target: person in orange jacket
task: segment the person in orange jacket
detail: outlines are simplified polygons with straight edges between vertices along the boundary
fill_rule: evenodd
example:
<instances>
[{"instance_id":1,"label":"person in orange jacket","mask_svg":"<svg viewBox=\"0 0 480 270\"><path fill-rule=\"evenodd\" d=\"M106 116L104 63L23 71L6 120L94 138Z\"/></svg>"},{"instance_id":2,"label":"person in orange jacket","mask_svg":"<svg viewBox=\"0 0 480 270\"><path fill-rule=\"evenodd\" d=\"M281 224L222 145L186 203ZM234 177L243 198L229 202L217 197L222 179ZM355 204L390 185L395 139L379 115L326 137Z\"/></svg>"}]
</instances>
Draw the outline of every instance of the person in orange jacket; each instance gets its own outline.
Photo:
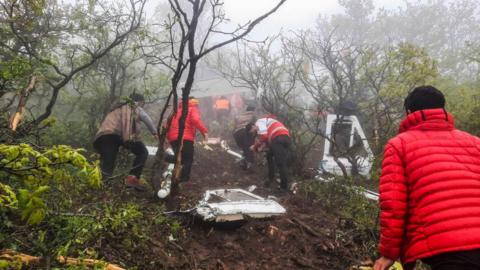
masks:
<instances>
[{"instance_id":1,"label":"person in orange jacket","mask_svg":"<svg viewBox=\"0 0 480 270\"><path fill-rule=\"evenodd\" d=\"M225 125L225 121L228 117L230 112L230 103L228 99L224 96L221 96L220 98L216 100L214 104L214 108L216 115L217 122L221 125Z\"/></svg>"},{"instance_id":2,"label":"person in orange jacket","mask_svg":"<svg viewBox=\"0 0 480 270\"><path fill-rule=\"evenodd\" d=\"M182 167L180 181L188 181L190 178L190 174L194 158L194 143L196 135L196 131L199 130L206 142L208 139L208 131L202 120L198 106L198 102L195 98L191 97L188 103L188 113L185 122L185 127L183 137L183 146L181 155ZM180 145L178 141L179 129L179 122L182 112L182 102L180 101L177 112L174 116L167 134L167 139L171 145L176 154ZM165 161L172 163L176 162L175 156L166 156Z\"/></svg>"}]
</instances>

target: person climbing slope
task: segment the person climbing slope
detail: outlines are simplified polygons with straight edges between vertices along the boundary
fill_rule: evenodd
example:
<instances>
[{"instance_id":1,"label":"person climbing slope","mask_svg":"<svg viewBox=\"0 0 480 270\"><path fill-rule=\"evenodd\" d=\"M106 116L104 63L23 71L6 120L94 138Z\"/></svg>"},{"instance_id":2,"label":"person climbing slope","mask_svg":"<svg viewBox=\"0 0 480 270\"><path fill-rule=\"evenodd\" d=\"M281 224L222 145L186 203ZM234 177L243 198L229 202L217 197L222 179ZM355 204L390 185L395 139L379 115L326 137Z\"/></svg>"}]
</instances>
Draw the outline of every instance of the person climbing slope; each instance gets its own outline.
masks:
<instances>
[{"instance_id":1,"label":"person climbing slope","mask_svg":"<svg viewBox=\"0 0 480 270\"><path fill-rule=\"evenodd\" d=\"M120 146L124 147L135 155L133 166L125 180L126 187L132 187L143 192L146 188L139 180L144 166L148 156L148 152L145 145L140 139L140 134L139 123L143 122L154 137L158 136L155 127L149 115L143 109L145 102L143 95L134 93L129 96L130 100L116 105L105 117L97 133L93 144L95 149L100 155L100 164L104 181L111 178L114 170L116 159Z\"/></svg>"}]
</instances>

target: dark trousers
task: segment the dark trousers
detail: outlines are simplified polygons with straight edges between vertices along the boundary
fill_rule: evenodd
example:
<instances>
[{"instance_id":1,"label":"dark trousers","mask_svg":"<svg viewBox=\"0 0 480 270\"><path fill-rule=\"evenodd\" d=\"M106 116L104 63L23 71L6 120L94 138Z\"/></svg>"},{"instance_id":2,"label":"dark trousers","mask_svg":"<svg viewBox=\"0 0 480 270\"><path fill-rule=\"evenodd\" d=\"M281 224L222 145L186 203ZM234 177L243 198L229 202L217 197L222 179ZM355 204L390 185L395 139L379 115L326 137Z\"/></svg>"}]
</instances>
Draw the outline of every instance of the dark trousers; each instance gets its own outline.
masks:
<instances>
[{"instance_id":1,"label":"dark trousers","mask_svg":"<svg viewBox=\"0 0 480 270\"><path fill-rule=\"evenodd\" d=\"M229 114L229 110L223 109L217 109L216 112L216 118L218 123L222 126L226 125L226 122L228 118Z\"/></svg>"},{"instance_id":2,"label":"dark trousers","mask_svg":"<svg viewBox=\"0 0 480 270\"><path fill-rule=\"evenodd\" d=\"M106 135L102 135L95 140L93 145L95 149L101 156L100 161L100 167L101 165L103 179L105 180L112 177L115 165L116 157L120 146L124 147L134 154L135 156L132 169L130 170L129 174L140 178L143 168L148 157L148 151L143 143L139 141L131 141L123 142L122 138L119 135L110 134Z\"/></svg>"},{"instance_id":3,"label":"dark trousers","mask_svg":"<svg viewBox=\"0 0 480 270\"><path fill-rule=\"evenodd\" d=\"M183 142L182 154L181 152L182 168L180 177L180 181L188 181L190 178L190 174L193 162L194 152L194 145L193 141L185 140ZM165 161L171 163L175 163L176 161L176 156L172 155L166 155L165 157ZM173 141L170 143L172 147L174 152L177 153L177 149L178 149L180 145L179 145L178 141Z\"/></svg>"},{"instance_id":4,"label":"dark trousers","mask_svg":"<svg viewBox=\"0 0 480 270\"><path fill-rule=\"evenodd\" d=\"M250 150L250 145L251 147L254 143L254 137L250 134L247 132L245 128L241 128L236 131L233 135L234 138L237 145L243 152L243 156L246 162L254 163L254 154L252 150Z\"/></svg>"},{"instance_id":5,"label":"dark trousers","mask_svg":"<svg viewBox=\"0 0 480 270\"><path fill-rule=\"evenodd\" d=\"M463 251L455 252L451 252L439 254L431 257L422 259L422 261L430 266L432 270L452 270L456 269L467 270L480 270L480 248L475 250Z\"/></svg>"},{"instance_id":6,"label":"dark trousers","mask_svg":"<svg viewBox=\"0 0 480 270\"><path fill-rule=\"evenodd\" d=\"M268 164L269 180L271 181L275 180L275 167L277 167L279 171L281 181L280 186L283 189L288 189L288 170L289 162L291 158L291 137L284 135L273 138L269 145L269 149L267 153L267 160Z\"/></svg>"}]
</instances>

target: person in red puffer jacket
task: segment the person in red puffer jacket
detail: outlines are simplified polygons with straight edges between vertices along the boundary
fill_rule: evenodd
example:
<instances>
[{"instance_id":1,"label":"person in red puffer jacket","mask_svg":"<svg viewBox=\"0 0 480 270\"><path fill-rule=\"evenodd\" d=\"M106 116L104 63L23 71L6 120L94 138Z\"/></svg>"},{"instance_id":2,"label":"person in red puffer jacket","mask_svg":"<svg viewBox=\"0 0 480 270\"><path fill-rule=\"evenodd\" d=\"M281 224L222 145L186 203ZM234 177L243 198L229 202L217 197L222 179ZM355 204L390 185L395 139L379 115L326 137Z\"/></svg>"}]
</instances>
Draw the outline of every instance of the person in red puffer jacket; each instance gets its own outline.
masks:
<instances>
[{"instance_id":1,"label":"person in red puffer jacket","mask_svg":"<svg viewBox=\"0 0 480 270\"><path fill-rule=\"evenodd\" d=\"M381 212L380 217L381 230L379 248L380 258L375 262L374 270L388 269L398 258L410 270L417 260L421 260L435 270L480 269L480 139L468 133L455 129L453 116L444 109L445 99L442 93L432 86L422 86L414 89L405 100L406 118L401 122L399 134L388 142L385 148L379 187Z\"/></svg>"},{"instance_id":2,"label":"person in red puffer jacket","mask_svg":"<svg viewBox=\"0 0 480 270\"><path fill-rule=\"evenodd\" d=\"M208 131L201 119L200 112L198 108L198 101L193 97L189 99L188 106L188 113L185 122L185 126L183 138L182 158L181 156L182 164L182 169L179 181L188 181L190 178L190 173L193 162L194 152L194 143L196 135L196 130L198 129L204 138L204 142L208 140ZM180 102L177 113L174 116L167 134L167 139L171 145L176 154L179 146L178 138L179 132L179 122L182 112L182 102ZM175 157L167 155L165 159L168 162L175 163Z\"/></svg>"}]
</instances>

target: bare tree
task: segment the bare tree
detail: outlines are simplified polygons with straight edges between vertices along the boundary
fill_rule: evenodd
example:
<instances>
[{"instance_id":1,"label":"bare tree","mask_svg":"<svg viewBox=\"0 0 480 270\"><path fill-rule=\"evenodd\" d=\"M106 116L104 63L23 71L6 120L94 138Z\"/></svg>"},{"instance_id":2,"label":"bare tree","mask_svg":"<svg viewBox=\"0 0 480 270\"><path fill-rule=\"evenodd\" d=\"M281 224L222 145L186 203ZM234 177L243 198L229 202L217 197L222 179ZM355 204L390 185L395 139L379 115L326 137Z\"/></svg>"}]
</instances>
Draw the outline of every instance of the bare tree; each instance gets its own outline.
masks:
<instances>
[{"instance_id":1,"label":"bare tree","mask_svg":"<svg viewBox=\"0 0 480 270\"><path fill-rule=\"evenodd\" d=\"M264 89L270 89L272 82L284 73L279 63L283 58L279 55L274 55L272 47L279 39L280 35L270 37L263 41L254 43L250 42L237 42L235 50L224 50L217 53L214 60L211 60L209 64L224 78L234 87L241 87L250 89L256 103L260 103L259 99Z\"/></svg>"},{"instance_id":2,"label":"bare tree","mask_svg":"<svg viewBox=\"0 0 480 270\"><path fill-rule=\"evenodd\" d=\"M361 78L368 96L364 106L364 112L369 120L372 132L372 138L374 154L381 154L383 147L389 138L396 133L399 121L404 117L403 101L408 92L417 86L426 84L438 75L437 65L424 50L408 43L400 43L401 44L381 47L373 45L365 49L360 68Z\"/></svg>"},{"instance_id":3,"label":"bare tree","mask_svg":"<svg viewBox=\"0 0 480 270\"><path fill-rule=\"evenodd\" d=\"M221 29L227 21L226 16L223 10L223 2L220 0L190 0L182 2L178 0L169 0L170 7L172 11L171 15L166 18L164 26L168 33L168 39L166 42L171 49L169 54L157 57L157 61L172 72L171 85L171 91L168 96L166 103L160 114L160 120L157 128L160 135L159 140L159 149L162 149L165 139L167 128L162 128L163 119L168 106L173 98L173 109L167 122L167 127L169 126L173 116L177 111L178 96L177 93L181 80L184 80L181 88L182 108L182 112L179 124L179 135L178 140L181 146L176 150L177 161L175 165L174 184L180 172L181 156L177 153L181 153L183 146L183 136L185 125L185 120L188 113L188 101L194 80L196 68L199 61L208 54L222 47L245 37L253 30L256 25L275 12L287 0L280 0L273 8L262 15L244 24L238 25L233 31L225 31ZM154 167L153 183L156 188L160 182L161 176L161 165L163 161L163 150L157 151L156 160ZM210 19L207 23L207 29L200 29L199 22L201 15L210 12ZM213 35L219 37L222 41L211 44L210 40Z\"/></svg>"},{"instance_id":4,"label":"bare tree","mask_svg":"<svg viewBox=\"0 0 480 270\"><path fill-rule=\"evenodd\" d=\"M36 76L41 69L42 85L47 92L49 99L42 113L33 116L33 120L20 126L14 136L19 137L28 135L31 129L37 127L51 115L61 90L80 72L92 66L95 62L124 41L126 37L140 26L145 0L129 0L127 5L123 2L108 3L104 1L89 2L88 5L80 5L64 9L53 2L46 2L44 5L22 1L13 1L1 2L3 22L7 22L7 39L0 41L0 47L10 52L9 57L22 59L38 69L31 69L32 75ZM31 22L31 27L24 27L27 22ZM96 35L103 37L100 42ZM88 10L84 10L84 6L88 6ZM6 94L2 90L2 95Z\"/></svg>"},{"instance_id":5,"label":"bare tree","mask_svg":"<svg viewBox=\"0 0 480 270\"><path fill-rule=\"evenodd\" d=\"M214 64L222 76L228 80L232 85L248 88L256 98L258 104L267 112L276 116L290 129L290 133L293 143L293 172L298 175L303 173L308 153L318 141L319 133L317 132L321 123L321 118L313 117L316 110L308 99L308 95L301 86L299 79L305 71L302 56L296 48L289 45L284 37L278 35L261 42L253 44L244 42L237 43L236 50L224 53L218 56ZM281 47L280 51L273 49L278 43Z\"/></svg>"},{"instance_id":6,"label":"bare tree","mask_svg":"<svg viewBox=\"0 0 480 270\"><path fill-rule=\"evenodd\" d=\"M350 36L339 35L334 31L323 33L323 31L298 33L295 40L292 44L297 46L301 49L304 60L309 66L306 76L300 77L302 84L317 104L321 104L337 115L337 120L333 130L333 135L330 139L333 146L332 152L335 159L346 177L346 170L338 158L344 156L352 166L352 175L358 173L358 146L342 148L336 138L338 131L336 126L341 127L344 115L357 115L365 129L370 132L369 140L374 147L374 154L380 154L384 144L396 128L399 120L403 116L402 111L403 98L408 91L417 85L424 84L437 74L435 61L431 60L423 50L409 44L404 44L384 46L365 45L355 45Z\"/></svg>"},{"instance_id":7,"label":"bare tree","mask_svg":"<svg viewBox=\"0 0 480 270\"><path fill-rule=\"evenodd\" d=\"M334 136L328 137L320 130L320 136L329 140L333 148L331 152L335 160L346 178L347 172L343 163L338 159L342 157L346 158L352 166L352 174L358 174L357 154L353 147L348 148L342 147L339 141L338 133L343 123L343 116L346 114L345 109L347 109L349 114L357 113L355 104L361 103L362 95L362 87L358 72L358 68L362 53L362 49L354 46L348 37L344 37L340 38L336 37L336 29L329 32L323 32L320 30L316 32L312 31L298 32L295 37L289 41L289 46L295 48L301 56L305 71L298 76L302 86L314 101L315 106L323 112L336 113L338 118L332 131Z\"/></svg>"}]
</instances>

